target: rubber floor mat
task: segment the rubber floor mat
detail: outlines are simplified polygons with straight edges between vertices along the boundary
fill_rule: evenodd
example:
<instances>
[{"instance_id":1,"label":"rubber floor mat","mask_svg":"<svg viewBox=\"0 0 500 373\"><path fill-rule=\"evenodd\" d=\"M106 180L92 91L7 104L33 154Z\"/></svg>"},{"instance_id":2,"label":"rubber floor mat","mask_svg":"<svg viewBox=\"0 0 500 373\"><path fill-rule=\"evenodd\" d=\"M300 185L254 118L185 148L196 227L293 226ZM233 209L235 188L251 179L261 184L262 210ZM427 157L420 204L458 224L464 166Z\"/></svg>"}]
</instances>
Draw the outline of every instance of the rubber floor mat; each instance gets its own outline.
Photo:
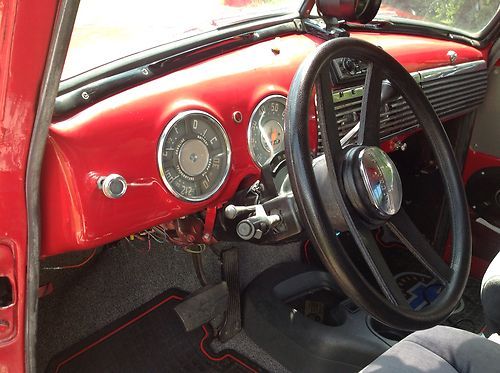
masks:
<instances>
[{"instance_id":1,"label":"rubber floor mat","mask_svg":"<svg viewBox=\"0 0 500 373\"><path fill-rule=\"evenodd\" d=\"M80 342L55 356L48 365L47 372L71 373L108 372L147 372L151 373L158 372L262 372L261 368L246 358L231 350L226 350L216 353L209 347L214 334L209 326L203 326L191 332L185 332L183 325L175 312L174 307L188 294L179 290L171 289Z\"/></svg>"}]
</instances>

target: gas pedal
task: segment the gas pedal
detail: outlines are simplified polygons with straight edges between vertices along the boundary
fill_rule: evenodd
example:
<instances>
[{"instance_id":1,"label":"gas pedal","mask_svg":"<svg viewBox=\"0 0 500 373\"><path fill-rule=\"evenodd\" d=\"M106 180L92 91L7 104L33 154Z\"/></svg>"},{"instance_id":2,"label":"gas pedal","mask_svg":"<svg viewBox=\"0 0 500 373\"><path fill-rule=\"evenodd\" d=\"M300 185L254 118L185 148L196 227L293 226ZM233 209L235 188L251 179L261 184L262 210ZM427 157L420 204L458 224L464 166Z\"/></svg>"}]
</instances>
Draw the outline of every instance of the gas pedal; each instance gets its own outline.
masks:
<instances>
[{"instance_id":1,"label":"gas pedal","mask_svg":"<svg viewBox=\"0 0 500 373\"><path fill-rule=\"evenodd\" d=\"M222 282L215 285L208 285L191 294L179 304L174 309L180 318L187 332L189 332L209 322L226 311L228 303L229 292L226 282Z\"/></svg>"}]
</instances>

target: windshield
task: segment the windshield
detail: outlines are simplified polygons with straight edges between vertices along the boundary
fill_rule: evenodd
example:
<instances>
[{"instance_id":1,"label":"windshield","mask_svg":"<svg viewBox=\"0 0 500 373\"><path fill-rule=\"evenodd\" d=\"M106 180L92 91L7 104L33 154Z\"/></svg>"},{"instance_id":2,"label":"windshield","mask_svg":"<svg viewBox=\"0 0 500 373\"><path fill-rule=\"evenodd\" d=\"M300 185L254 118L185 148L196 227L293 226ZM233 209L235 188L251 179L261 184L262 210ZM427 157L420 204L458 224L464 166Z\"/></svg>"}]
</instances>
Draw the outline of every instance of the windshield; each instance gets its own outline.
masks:
<instances>
[{"instance_id":1,"label":"windshield","mask_svg":"<svg viewBox=\"0 0 500 373\"><path fill-rule=\"evenodd\" d=\"M218 29L222 27L261 17L287 13L297 13L302 0L192 0L188 1L170 0L81 0L62 76L62 81L86 71L144 50ZM376 18L380 20L419 23L425 26L432 24L469 33L478 33L492 20L499 8L500 0L383 0Z\"/></svg>"},{"instance_id":2,"label":"windshield","mask_svg":"<svg viewBox=\"0 0 500 373\"><path fill-rule=\"evenodd\" d=\"M484 29L493 18L500 7L500 0L384 0L375 19L399 21L411 20L412 22L431 23L446 27L455 29L470 34L477 33Z\"/></svg>"},{"instance_id":3,"label":"windshield","mask_svg":"<svg viewBox=\"0 0 500 373\"><path fill-rule=\"evenodd\" d=\"M193 0L187 1L165 0L81 0L62 76L63 80L104 64L147 49L217 29L221 27L264 16L298 11L302 0Z\"/></svg>"}]
</instances>

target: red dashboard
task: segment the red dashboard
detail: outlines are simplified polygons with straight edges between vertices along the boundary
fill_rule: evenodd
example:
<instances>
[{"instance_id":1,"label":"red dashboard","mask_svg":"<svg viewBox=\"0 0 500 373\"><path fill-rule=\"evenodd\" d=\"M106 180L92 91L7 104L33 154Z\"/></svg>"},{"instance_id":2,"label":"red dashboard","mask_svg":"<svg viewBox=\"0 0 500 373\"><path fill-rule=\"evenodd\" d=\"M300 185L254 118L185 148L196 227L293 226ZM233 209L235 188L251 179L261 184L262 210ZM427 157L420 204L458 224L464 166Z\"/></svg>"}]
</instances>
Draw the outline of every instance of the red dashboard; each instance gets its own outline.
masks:
<instances>
[{"instance_id":1,"label":"red dashboard","mask_svg":"<svg viewBox=\"0 0 500 373\"><path fill-rule=\"evenodd\" d=\"M232 198L242 183L249 183L258 178L261 171L253 161L248 148L247 137L250 116L259 102L269 95L277 94L286 96L290 83L299 64L322 40L306 35L290 35L255 44L200 63L119 93L52 125L45 155L42 185L43 256L48 256L72 250L91 248L119 239L127 235L212 207L218 207ZM230 168L225 182L213 196L201 202L181 201L168 190L162 180L157 163L158 141L167 123L180 113L189 110L199 110L209 113L221 123L227 133L232 153ZM379 46L396 58L410 72L449 65L448 50L457 52L456 64L483 59L482 52L462 44L422 37L368 33L353 33L353 37L361 38ZM98 178L114 173L122 175L128 183L128 188L123 198L107 199L97 187ZM316 144L316 123L311 117L311 130L312 146ZM232 118L235 111L241 112L242 120L239 124Z\"/></svg>"}]
</instances>

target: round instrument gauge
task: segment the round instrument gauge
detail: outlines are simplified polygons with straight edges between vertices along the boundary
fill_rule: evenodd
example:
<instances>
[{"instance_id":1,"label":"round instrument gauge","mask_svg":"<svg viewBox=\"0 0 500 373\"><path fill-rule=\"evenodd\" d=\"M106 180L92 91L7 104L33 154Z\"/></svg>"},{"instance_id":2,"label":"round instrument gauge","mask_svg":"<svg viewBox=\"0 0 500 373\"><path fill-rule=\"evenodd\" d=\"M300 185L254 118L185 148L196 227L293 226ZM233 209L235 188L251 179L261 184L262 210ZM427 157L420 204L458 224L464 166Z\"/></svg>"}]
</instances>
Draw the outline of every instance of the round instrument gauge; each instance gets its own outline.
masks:
<instances>
[{"instance_id":1,"label":"round instrument gauge","mask_svg":"<svg viewBox=\"0 0 500 373\"><path fill-rule=\"evenodd\" d=\"M215 118L207 113L199 111L188 111L180 114L167 124L160 138L158 150L158 162L161 176L167 188L177 197L189 201L202 201L216 193L224 182L229 171L231 154L229 140L223 127Z\"/></svg>"},{"instance_id":2,"label":"round instrument gauge","mask_svg":"<svg viewBox=\"0 0 500 373\"><path fill-rule=\"evenodd\" d=\"M251 117L248 129L248 144L250 152L255 163L261 167L276 154L284 150L284 119L286 100L285 96L273 95L266 98L258 104Z\"/></svg>"}]
</instances>

